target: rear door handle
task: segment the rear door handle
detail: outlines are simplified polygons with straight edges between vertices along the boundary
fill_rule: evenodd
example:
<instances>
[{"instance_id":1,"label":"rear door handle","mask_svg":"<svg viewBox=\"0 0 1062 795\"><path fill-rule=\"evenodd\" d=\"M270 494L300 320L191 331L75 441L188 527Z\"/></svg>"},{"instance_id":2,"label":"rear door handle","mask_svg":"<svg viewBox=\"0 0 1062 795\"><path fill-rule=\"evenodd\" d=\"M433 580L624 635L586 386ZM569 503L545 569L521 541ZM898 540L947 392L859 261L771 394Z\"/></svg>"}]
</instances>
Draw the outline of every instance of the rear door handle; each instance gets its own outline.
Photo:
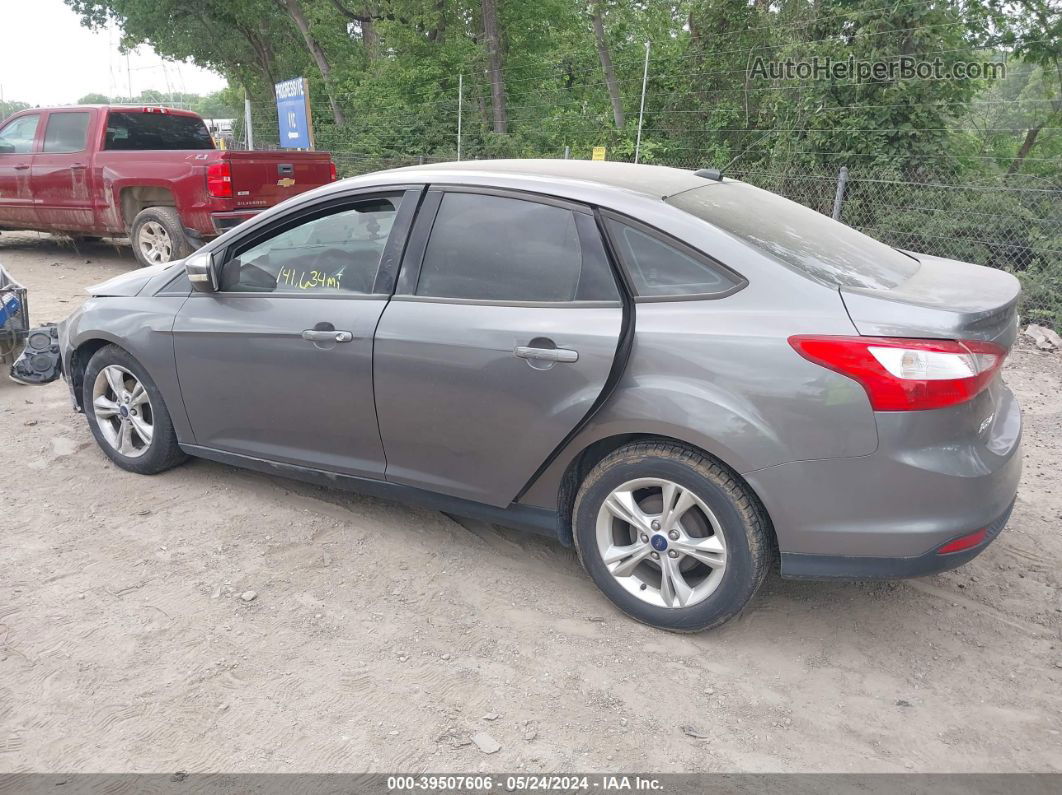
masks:
<instances>
[{"instance_id":1,"label":"rear door handle","mask_svg":"<svg viewBox=\"0 0 1062 795\"><path fill-rule=\"evenodd\" d=\"M524 346L518 346L513 350L516 356L524 359L550 362L569 363L574 363L578 361L579 356L577 351L568 349L554 348L540 348Z\"/></svg>"},{"instance_id":2,"label":"rear door handle","mask_svg":"<svg viewBox=\"0 0 1062 795\"><path fill-rule=\"evenodd\" d=\"M14 170L28 170L30 167L30 165L21 164L13 166Z\"/></svg>"},{"instance_id":3,"label":"rear door handle","mask_svg":"<svg viewBox=\"0 0 1062 795\"><path fill-rule=\"evenodd\" d=\"M304 340L316 343L324 342L325 343L347 343L353 341L353 336L352 332L346 331L324 330L307 329L302 331L301 335Z\"/></svg>"}]
</instances>

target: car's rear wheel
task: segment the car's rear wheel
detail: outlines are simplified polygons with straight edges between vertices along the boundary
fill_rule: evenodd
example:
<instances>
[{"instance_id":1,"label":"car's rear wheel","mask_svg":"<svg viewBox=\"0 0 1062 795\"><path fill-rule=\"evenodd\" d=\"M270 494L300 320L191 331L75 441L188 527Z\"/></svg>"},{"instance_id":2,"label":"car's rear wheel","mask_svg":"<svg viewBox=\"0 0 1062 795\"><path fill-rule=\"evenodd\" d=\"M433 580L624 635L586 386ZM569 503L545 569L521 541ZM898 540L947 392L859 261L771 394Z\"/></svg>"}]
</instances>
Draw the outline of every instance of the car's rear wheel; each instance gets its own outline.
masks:
<instances>
[{"instance_id":1,"label":"car's rear wheel","mask_svg":"<svg viewBox=\"0 0 1062 795\"><path fill-rule=\"evenodd\" d=\"M185 233L177 209L170 207L149 207L138 214L134 220L130 232L135 257L142 266L150 266L182 258L191 253L193 249Z\"/></svg>"},{"instance_id":2,"label":"car's rear wheel","mask_svg":"<svg viewBox=\"0 0 1062 795\"><path fill-rule=\"evenodd\" d=\"M180 450L170 416L156 386L142 366L127 351L109 344L96 352L89 361L83 379L83 404L90 428L101 449L121 468L141 474L157 474L186 460L186 455Z\"/></svg>"},{"instance_id":3,"label":"car's rear wheel","mask_svg":"<svg viewBox=\"0 0 1062 795\"><path fill-rule=\"evenodd\" d=\"M623 611L646 624L677 631L696 631L720 625L738 613L750 600L765 578L772 556L769 522L757 499L733 472L714 460L690 448L668 442L642 442L623 446L598 463L584 480L576 498L573 516L575 541L582 563L601 590Z\"/></svg>"}]
</instances>

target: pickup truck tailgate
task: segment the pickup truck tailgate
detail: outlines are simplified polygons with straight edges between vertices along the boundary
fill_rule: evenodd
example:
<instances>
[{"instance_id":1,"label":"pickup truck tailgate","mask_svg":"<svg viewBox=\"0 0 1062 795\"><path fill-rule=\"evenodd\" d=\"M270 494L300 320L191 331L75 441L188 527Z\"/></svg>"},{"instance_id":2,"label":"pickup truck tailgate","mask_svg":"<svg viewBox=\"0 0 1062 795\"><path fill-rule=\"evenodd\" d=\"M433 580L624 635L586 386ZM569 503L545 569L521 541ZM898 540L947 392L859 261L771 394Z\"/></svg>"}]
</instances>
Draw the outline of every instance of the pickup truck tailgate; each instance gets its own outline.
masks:
<instances>
[{"instance_id":1,"label":"pickup truck tailgate","mask_svg":"<svg viewBox=\"0 0 1062 795\"><path fill-rule=\"evenodd\" d=\"M332 181L332 162L329 154L312 152L254 151L227 151L224 155L230 165L234 201L237 208L250 207L259 208L272 206L290 197Z\"/></svg>"}]
</instances>

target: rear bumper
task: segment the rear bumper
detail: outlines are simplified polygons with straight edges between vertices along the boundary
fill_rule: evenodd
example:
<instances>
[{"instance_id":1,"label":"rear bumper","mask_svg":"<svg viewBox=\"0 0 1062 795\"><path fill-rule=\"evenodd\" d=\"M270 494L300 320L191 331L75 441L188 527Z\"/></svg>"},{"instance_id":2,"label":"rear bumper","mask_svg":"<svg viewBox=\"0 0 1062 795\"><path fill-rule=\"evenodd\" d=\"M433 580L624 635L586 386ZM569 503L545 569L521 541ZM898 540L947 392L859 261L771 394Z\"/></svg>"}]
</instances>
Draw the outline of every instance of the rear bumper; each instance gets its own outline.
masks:
<instances>
[{"instance_id":1,"label":"rear bumper","mask_svg":"<svg viewBox=\"0 0 1062 795\"><path fill-rule=\"evenodd\" d=\"M242 210L235 211L212 213L210 217L213 228L216 235L220 235L228 231L243 222L256 216L261 210Z\"/></svg>"},{"instance_id":2,"label":"rear bumper","mask_svg":"<svg viewBox=\"0 0 1062 795\"><path fill-rule=\"evenodd\" d=\"M965 564L981 553L1005 528L1013 508L1013 502L1003 514L986 527L987 533L983 542L969 549L949 554L938 554L935 550L917 556L900 558L816 555L781 552L781 576L792 579L831 580L896 579L930 575L953 569ZM967 532L973 532L982 528L978 527Z\"/></svg>"},{"instance_id":3,"label":"rear bumper","mask_svg":"<svg viewBox=\"0 0 1062 795\"><path fill-rule=\"evenodd\" d=\"M878 413L879 449L867 456L790 462L743 474L763 502L774 526L783 563L782 572L785 576L836 577L912 576L952 568L975 556L1001 529L1015 499L1021 472L1021 416L1016 398L1000 382L971 402L938 411ZM944 543L985 528L995 528L978 547L942 557L935 552Z\"/></svg>"}]
</instances>

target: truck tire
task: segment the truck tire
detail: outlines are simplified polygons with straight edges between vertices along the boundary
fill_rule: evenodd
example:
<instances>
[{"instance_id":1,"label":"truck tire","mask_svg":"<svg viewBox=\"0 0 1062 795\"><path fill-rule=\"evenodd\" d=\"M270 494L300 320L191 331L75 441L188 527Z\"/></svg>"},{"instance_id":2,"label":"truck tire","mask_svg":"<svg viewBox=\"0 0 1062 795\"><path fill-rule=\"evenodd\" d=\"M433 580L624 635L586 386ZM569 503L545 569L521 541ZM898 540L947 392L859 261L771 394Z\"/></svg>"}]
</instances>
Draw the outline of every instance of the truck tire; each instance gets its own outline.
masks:
<instances>
[{"instance_id":1,"label":"truck tire","mask_svg":"<svg viewBox=\"0 0 1062 795\"><path fill-rule=\"evenodd\" d=\"M135 217L130 232L130 236L135 257L142 267L168 262L186 257L194 250L185 234L177 211L174 207L158 206L144 209Z\"/></svg>"}]
</instances>

